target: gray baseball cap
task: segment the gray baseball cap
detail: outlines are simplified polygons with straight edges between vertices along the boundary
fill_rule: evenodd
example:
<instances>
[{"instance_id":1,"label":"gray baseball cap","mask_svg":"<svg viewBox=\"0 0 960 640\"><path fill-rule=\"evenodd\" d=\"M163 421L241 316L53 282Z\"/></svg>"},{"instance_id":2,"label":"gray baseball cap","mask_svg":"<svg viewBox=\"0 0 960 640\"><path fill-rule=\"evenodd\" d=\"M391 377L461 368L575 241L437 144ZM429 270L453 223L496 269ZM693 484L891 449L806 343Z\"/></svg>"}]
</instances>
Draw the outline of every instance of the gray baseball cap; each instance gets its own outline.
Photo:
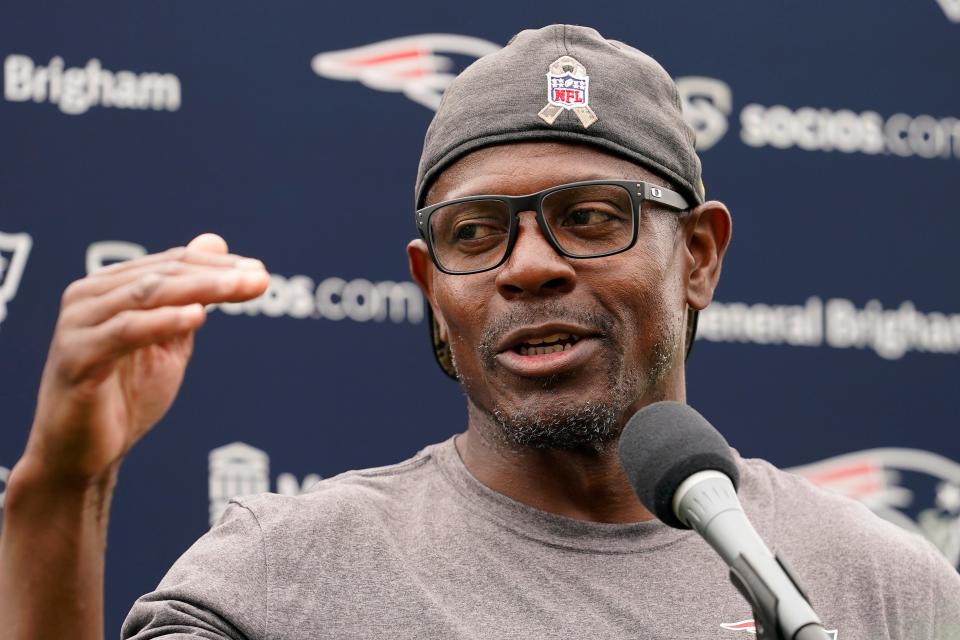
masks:
<instances>
[{"instance_id":1,"label":"gray baseball cap","mask_svg":"<svg viewBox=\"0 0 960 640\"><path fill-rule=\"evenodd\" d=\"M670 76L655 60L625 43L606 39L592 28L570 25L551 25L544 28L519 32L504 48L478 59L461 73L446 90L438 110L427 131L416 183L416 208L421 208L432 182L447 167L470 152L483 147L520 141L547 140L588 144L633 161L668 180L694 207L704 201L700 161L695 152L695 132L684 122L678 90ZM447 375L457 377L448 346L440 338L431 313L429 326L436 360ZM692 346L698 313L691 309L688 320L687 355Z\"/></svg>"}]
</instances>

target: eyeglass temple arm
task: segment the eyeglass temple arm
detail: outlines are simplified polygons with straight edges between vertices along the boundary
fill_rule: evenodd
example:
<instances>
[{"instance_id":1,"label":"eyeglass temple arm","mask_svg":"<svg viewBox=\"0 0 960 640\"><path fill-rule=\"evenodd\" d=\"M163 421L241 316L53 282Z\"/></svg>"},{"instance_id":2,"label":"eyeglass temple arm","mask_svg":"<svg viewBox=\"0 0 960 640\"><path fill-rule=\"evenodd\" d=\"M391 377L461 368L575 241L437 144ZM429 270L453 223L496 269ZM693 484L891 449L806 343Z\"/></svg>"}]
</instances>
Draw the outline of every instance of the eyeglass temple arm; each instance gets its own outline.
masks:
<instances>
[{"instance_id":1,"label":"eyeglass temple arm","mask_svg":"<svg viewBox=\"0 0 960 640\"><path fill-rule=\"evenodd\" d=\"M679 211L687 210L690 206L684 198L678 193L669 189L646 183L638 183L639 193L644 199L660 204Z\"/></svg>"}]
</instances>

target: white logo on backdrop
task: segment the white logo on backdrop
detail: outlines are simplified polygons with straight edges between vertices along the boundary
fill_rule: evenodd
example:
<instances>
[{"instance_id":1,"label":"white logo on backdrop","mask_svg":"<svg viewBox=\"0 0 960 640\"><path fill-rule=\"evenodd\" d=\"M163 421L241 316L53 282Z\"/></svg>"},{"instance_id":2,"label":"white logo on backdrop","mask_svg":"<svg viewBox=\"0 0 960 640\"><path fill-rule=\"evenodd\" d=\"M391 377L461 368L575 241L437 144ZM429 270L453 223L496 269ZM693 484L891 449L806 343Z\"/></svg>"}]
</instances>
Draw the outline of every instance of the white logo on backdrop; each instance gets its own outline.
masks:
<instances>
[{"instance_id":1,"label":"white logo on backdrop","mask_svg":"<svg viewBox=\"0 0 960 640\"><path fill-rule=\"evenodd\" d=\"M7 306L13 299L17 292L32 245L32 238L26 233L15 233L11 234L0 232L0 325L4 321L7 315Z\"/></svg>"},{"instance_id":2,"label":"white logo on backdrop","mask_svg":"<svg viewBox=\"0 0 960 640\"><path fill-rule=\"evenodd\" d=\"M787 470L804 476L816 484L860 501L881 517L908 530L922 534L938 548L954 566L960 567L960 464L935 453L915 449L897 448L883 448L851 453ZM933 494L918 501L914 491L903 485L902 478L904 473L918 474L921 478L934 481ZM917 506L921 507L915 519L902 511Z\"/></svg>"},{"instance_id":3,"label":"white logo on backdrop","mask_svg":"<svg viewBox=\"0 0 960 640\"><path fill-rule=\"evenodd\" d=\"M733 107L732 93L729 85L717 79L698 76L677 77L676 83L682 102L685 120L696 132L696 148L702 151L710 148L719 142L728 129L728 119Z\"/></svg>"},{"instance_id":4,"label":"white logo on backdrop","mask_svg":"<svg viewBox=\"0 0 960 640\"><path fill-rule=\"evenodd\" d=\"M267 291L256 299L240 303L226 303L215 306L228 315L264 315L270 317L287 317L301 319L351 320L357 322L382 322L388 319L395 323L419 324L424 318L424 299L419 289L414 283L387 281L375 282L362 278L353 279L348 281L338 277L329 277L316 282L308 276L298 275L287 277L271 273Z\"/></svg>"},{"instance_id":5,"label":"white logo on backdrop","mask_svg":"<svg viewBox=\"0 0 960 640\"><path fill-rule=\"evenodd\" d=\"M911 352L946 354L960 354L960 313L949 314L935 311L918 311L911 301L904 301L894 308L884 308L880 300L870 300L861 308L848 299L833 298L826 301L814 296L801 305L777 305L761 303L712 302L700 315L697 338L712 342L733 342L772 345L868 349L885 359L896 360Z\"/></svg>"},{"instance_id":6,"label":"white logo on backdrop","mask_svg":"<svg viewBox=\"0 0 960 640\"><path fill-rule=\"evenodd\" d=\"M235 442L212 450L209 454L209 509L210 525L212 526L220 519L230 500L240 497L269 491L269 457L266 452L241 442ZM321 476L314 474L307 474L301 483L292 473L282 473L277 476L276 493L283 495L297 495L321 480Z\"/></svg>"},{"instance_id":7,"label":"white logo on backdrop","mask_svg":"<svg viewBox=\"0 0 960 640\"><path fill-rule=\"evenodd\" d=\"M88 275L112 263L135 259L147 255L147 250L142 246L134 243L122 241L98 241L89 245L86 253L85 266Z\"/></svg>"},{"instance_id":8,"label":"white logo on backdrop","mask_svg":"<svg viewBox=\"0 0 960 640\"><path fill-rule=\"evenodd\" d=\"M452 34L422 34L397 38L348 49L317 54L312 60L311 66L318 75L336 80L356 80L372 89L391 92L401 92L410 99L433 110L438 108L444 91L457 74L451 72L455 61L445 53L477 58L500 49L500 45L475 37Z\"/></svg>"},{"instance_id":9,"label":"white logo on backdrop","mask_svg":"<svg viewBox=\"0 0 960 640\"><path fill-rule=\"evenodd\" d=\"M948 19L954 22L960 22L960 0L937 0L938 3Z\"/></svg>"},{"instance_id":10,"label":"white logo on backdrop","mask_svg":"<svg viewBox=\"0 0 960 640\"><path fill-rule=\"evenodd\" d=\"M66 67L62 57L54 56L46 66L36 64L28 55L12 54L6 57L4 64L4 98L13 102L47 102L57 105L61 112L72 115L82 114L95 106L141 110L176 111L181 107L181 86L178 77L169 73L114 71L105 70L98 59L90 59L84 67Z\"/></svg>"},{"instance_id":11,"label":"white logo on backdrop","mask_svg":"<svg viewBox=\"0 0 960 640\"><path fill-rule=\"evenodd\" d=\"M757 147L770 146L780 149L795 148L808 151L837 151L843 153L885 154L903 157L938 158L960 157L960 119L949 117L938 118L930 115L911 116L900 112L886 118L873 111L856 112L845 109L838 110L809 107L792 108L782 105L766 106L758 104L747 104L741 112L741 140L749 146Z\"/></svg>"}]
</instances>

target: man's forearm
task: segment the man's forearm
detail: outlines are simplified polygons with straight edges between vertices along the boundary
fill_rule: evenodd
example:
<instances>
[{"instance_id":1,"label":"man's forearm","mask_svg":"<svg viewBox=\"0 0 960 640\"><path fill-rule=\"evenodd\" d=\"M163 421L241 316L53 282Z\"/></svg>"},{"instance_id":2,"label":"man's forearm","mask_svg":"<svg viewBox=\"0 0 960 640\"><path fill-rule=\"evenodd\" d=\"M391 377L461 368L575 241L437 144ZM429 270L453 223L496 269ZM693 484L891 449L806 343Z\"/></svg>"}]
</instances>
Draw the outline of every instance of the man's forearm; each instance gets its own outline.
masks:
<instances>
[{"instance_id":1,"label":"man's forearm","mask_svg":"<svg viewBox=\"0 0 960 640\"><path fill-rule=\"evenodd\" d=\"M65 290L37 396L37 408L25 455L16 465L7 484L3 530L0 534L0 632L3 640L34 640L41 639L102 640L103 565L110 502L119 464L131 447L165 415L177 394L194 345L194 333L205 323L205 305L249 300L265 293L270 277L261 261L229 253L225 240L213 234L201 234L187 246L104 267L69 285Z\"/></svg>"},{"instance_id":2,"label":"man's forearm","mask_svg":"<svg viewBox=\"0 0 960 640\"><path fill-rule=\"evenodd\" d=\"M68 481L46 477L39 466L24 458L13 470L7 485L3 527L0 537L0 626L9 640L29 640L70 638L74 640L103 640L103 566L110 501L116 477L116 469L90 482Z\"/></svg>"}]
</instances>

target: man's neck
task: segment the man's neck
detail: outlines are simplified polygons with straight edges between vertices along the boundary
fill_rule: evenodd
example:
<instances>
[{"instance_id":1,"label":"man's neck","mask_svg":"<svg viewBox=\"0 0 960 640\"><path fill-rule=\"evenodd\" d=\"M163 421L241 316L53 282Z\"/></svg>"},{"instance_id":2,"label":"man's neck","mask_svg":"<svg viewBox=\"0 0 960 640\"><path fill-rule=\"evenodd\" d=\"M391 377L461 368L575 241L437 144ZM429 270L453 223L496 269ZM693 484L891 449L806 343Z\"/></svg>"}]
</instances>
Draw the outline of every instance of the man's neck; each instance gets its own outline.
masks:
<instances>
[{"instance_id":1,"label":"man's neck","mask_svg":"<svg viewBox=\"0 0 960 640\"><path fill-rule=\"evenodd\" d=\"M650 520L655 517L640 502L628 480L619 458L619 436L604 447L578 450L511 446L505 443L500 426L489 413L478 408L468 396L468 430L454 440L458 453L471 474L487 487L519 502L543 511L580 520L605 523L634 523ZM623 412L621 428L631 416L645 406L661 400L687 401L684 366L675 366L652 384Z\"/></svg>"},{"instance_id":2,"label":"man's neck","mask_svg":"<svg viewBox=\"0 0 960 640\"><path fill-rule=\"evenodd\" d=\"M506 496L540 510L580 520L611 523L630 523L648 520L653 517L640 503L626 479L614 445L601 453L550 449L538 449L526 448L511 450L496 442L472 423L467 432L455 438L457 449L467 468L485 486Z\"/></svg>"}]
</instances>

